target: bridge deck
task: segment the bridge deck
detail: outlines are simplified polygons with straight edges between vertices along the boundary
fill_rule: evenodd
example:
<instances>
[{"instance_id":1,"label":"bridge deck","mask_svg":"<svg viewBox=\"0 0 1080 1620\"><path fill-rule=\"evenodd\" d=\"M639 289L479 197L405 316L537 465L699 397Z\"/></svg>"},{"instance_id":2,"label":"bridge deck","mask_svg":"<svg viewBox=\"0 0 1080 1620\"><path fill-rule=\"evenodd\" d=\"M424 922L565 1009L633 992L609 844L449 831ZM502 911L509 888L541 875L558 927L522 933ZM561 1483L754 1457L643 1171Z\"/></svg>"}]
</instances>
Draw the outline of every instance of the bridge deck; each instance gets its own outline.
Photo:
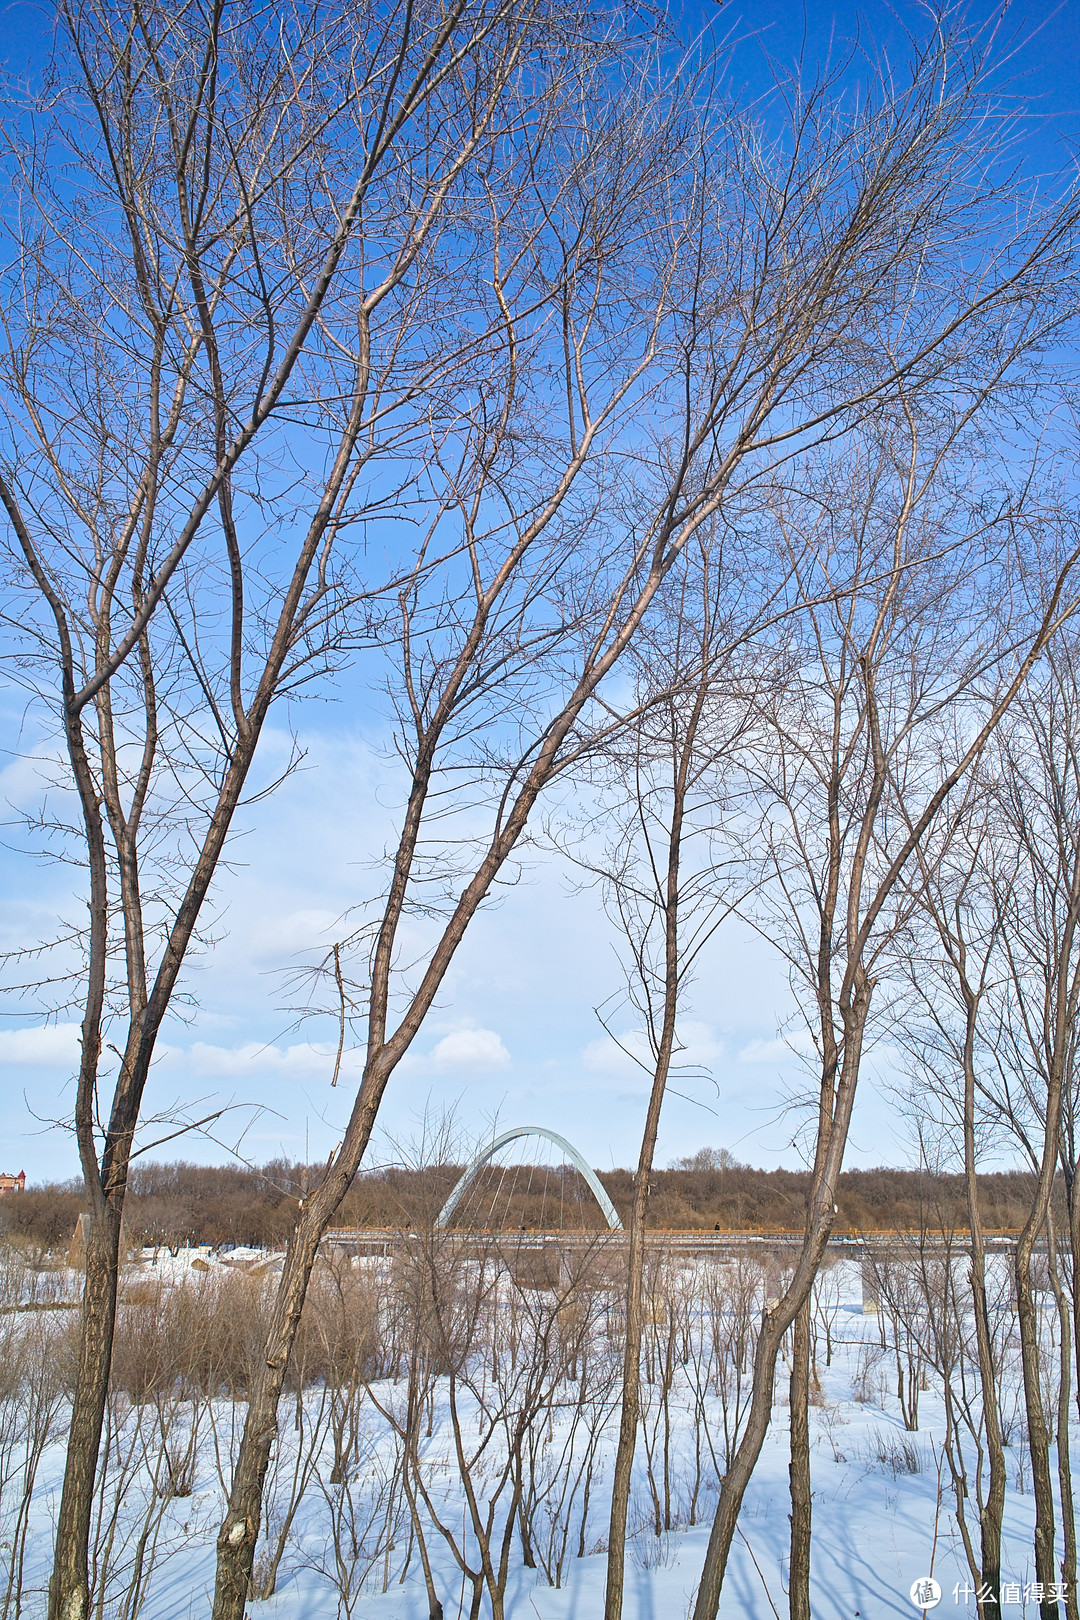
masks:
<instances>
[{"instance_id":1,"label":"bridge deck","mask_svg":"<svg viewBox=\"0 0 1080 1620\"><path fill-rule=\"evenodd\" d=\"M797 1248L802 1240L801 1232L689 1231L650 1230L645 1234L648 1245L687 1255L766 1252L781 1248ZM494 1245L520 1252L553 1246L572 1249L626 1245L627 1235L624 1231L493 1231L453 1228L439 1231L439 1242L449 1241L459 1245ZM957 1231L947 1239L938 1235L903 1232L839 1233L828 1240L828 1252L856 1259L871 1254L893 1253L966 1251L967 1233ZM333 1247L361 1254L388 1254L432 1234L388 1229L329 1229L322 1240ZM984 1243L988 1253L1010 1253L1015 1246L1016 1235L1008 1232L985 1233Z\"/></svg>"}]
</instances>

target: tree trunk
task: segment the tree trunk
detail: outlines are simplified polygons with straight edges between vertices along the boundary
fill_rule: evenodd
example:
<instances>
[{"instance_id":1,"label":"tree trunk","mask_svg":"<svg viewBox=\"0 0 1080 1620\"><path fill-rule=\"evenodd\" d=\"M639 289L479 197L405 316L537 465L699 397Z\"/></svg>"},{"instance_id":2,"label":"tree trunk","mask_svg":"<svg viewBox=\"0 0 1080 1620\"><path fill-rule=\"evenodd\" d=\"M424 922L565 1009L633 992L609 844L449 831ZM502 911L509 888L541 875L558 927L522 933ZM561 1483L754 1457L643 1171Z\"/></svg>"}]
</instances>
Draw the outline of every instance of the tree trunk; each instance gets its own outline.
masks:
<instances>
[{"instance_id":1,"label":"tree trunk","mask_svg":"<svg viewBox=\"0 0 1080 1620\"><path fill-rule=\"evenodd\" d=\"M443 1606L438 1595L419 1511L415 1487L409 1470L418 1468L416 1457L417 1430L422 1402L416 1403L411 1386L410 1391L403 1448L402 1479L410 1513L412 1527L419 1553L425 1584L429 1613L428 1620L444 1620ZM410 1368L410 1387L417 1376L415 1359Z\"/></svg>"},{"instance_id":2,"label":"tree trunk","mask_svg":"<svg viewBox=\"0 0 1080 1620\"><path fill-rule=\"evenodd\" d=\"M629 1231L625 1326L619 1435L614 1466L609 1532L604 1620L618 1620L622 1612L626 1535L633 1462L640 1417L640 1364L641 1360L645 1198L647 1179L639 1164Z\"/></svg>"},{"instance_id":3,"label":"tree trunk","mask_svg":"<svg viewBox=\"0 0 1080 1620\"><path fill-rule=\"evenodd\" d=\"M1074 1390L1078 1413L1080 1417L1080 1190L1077 1186L1076 1167L1071 1155L1066 1156L1063 1152L1062 1159L1065 1175L1067 1199L1070 1257L1069 1278L1072 1314L1072 1336L1074 1360Z\"/></svg>"},{"instance_id":4,"label":"tree trunk","mask_svg":"<svg viewBox=\"0 0 1080 1620\"><path fill-rule=\"evenodd\" d=\"M812 1520L809 1435L810 1325L810 1297L795 1316L790 1381L790 1455L789 1472L791 1509L790 1520L789 1609L790 1620L811 1620L810 1595L810 1571Z\"/></svg>"},{"instance_id":5,"label":"tree trunk","mask_svg":"<svg viewBox=\"0 0 1080 1620\"><path fill-rule=\"evenodd\" d=\"M1067 1620L1077 1620L1078 1606L1076 1586L1077 1576L1077 1545L1069 1438L1069 1424L1072 1399L1072 1326L1070 1309L1058 1262L1057 1242L1051 1218L1048 1222L1048 1265L1059 1321L1059 1356L1060 1374L1058 1390L1055 1439L1058 1469L1058 1479L1062 1518L1063 1550L1061 1573L1065 1594Z\"/></svg>"},{"instance_id":6,"label":"tree trunk","mask_svg":"<svg viewBox=\"0 0 1080 1620\"><path fill-rule=\"evenodd\" d=\"M777 1360L784 1335L803 1307L808 1307L834 1219L837 1181L845 1150L861 1055L861 1045L874 985L864 975L856 974L851 1007L845 1017L844 1045L839 1082L834 1085L836 1044L827 1045L821 1090L821 1119L803 1246L791 1283L775 1308L765 1310L755 1351L750 1406L745 1431L723 1480L691 1620L715 1620L728 1560L742 1502L765 1440L771 1418Z\"/></svg>"},{"instance_id":7,"label":"tree trunk","mask_svg":"<svg viewBox=\"0 0 1080 1620\"><path fill-rule=\"evenodd\" d=\"M1001 1620L1000 1599L1002 1526L1007 1482L998 1393L998 1377L987 1301L984 1237L979 1203L975 1146L975 1085L974 1040L978 1002L964 981L962 986L965 996L967 1019L964 1052L964 1147L966 1196L971 1248L971 1282L980 1384L989 1468L988 1492L980 1514L980 1557L982 1586L989 1589L989 1596L981 1601L985 1620Z\"/></svg>"},{"instance_id":8,"label":"tree trunk","mask_svg":"<svg viewBox=\"0 0 1080 1620\"><path fill-rule=\"evenodd\" d=\"M744 1434L732 1458L723 1482L710 1536L693 1620L714 1620L741 1504L766 1436L770 1420L778 1352L787 1323L778 1326L774 1314L766 1312L755 1353L750 1408Z\"/></svg>"},{"instance_id":9,"label":"tree trunk","mask_svg":"<svg viewBox=\"0 0 1080 1620\"><path fill-rule=\"evenodd\" d=\"M981 1581L990 1594L981 1604L986 1620L1000 1620L1001 1541L1006 1488L1006 1463L997 1394L996 1376L985 1287L985 1270L982 1249L981 1232L977 1240L973 1231L971 1274L980 1380L989 1470L987 1494L980 1515L980 1547Z\"/></svg>"},{"instance_id":10,"label":"tree trunk","mask_svg":"<svg viewBox=\"0 0 1080 1620\"><path fill-rule=\"evenodd\" d=\"M1015 1269L1023 1383L1035 1508L1034 1550L1036 1579L1048 1590L1058 1578L1054 1560L1055 1516L1049 1439L1039 1365L1038 1322L1031 1277L1031 1235L1026 1233L1017 1246ZM1056 1599L1044 1597L1039 1608L1041 1620L1058 1620L1059 1610Z\"/></svg>"},{"instance_id":11,"label":"tree trunk","mask_svg":"<svg viewBox=\"0 0 1080 1620\"><path fill-rule=\"evenodd\" d=\"M89 1609L89 1542L98 1456L107 1396L115 1325L121 1225L121 1211L107 1199L86 1221L86 1276L82 1300L80 1356L76 1377L63 1486L57 1523L55 1562L49 1585L48 1620L87 1620Z\"/></svg>"},{"instance_id":12,"label":"tree trunk","mask_svg":"<svg viewBox=\"0 0 1080 1620\"><path fill-rule=\"evenodd\" d=\"M213 1612L214 1620L244 1620L260 1523L264 1484L277 1429L277 1413L290 1355L325 1221L315 1218L314 1201L302 1214L289 1240L272 1322L267 1337L263 1361L259 1366L249 1394L248 1411L234 1473L227 1512L217 1541L217 1571Z\"/></svg>"},{"instance_id":13,"label":"tree trunk","mask_svg":"<svg viewBox=\"0 0 1080 1620\"><path fill-rule=\"evenodd\" d=\"M635 1180L628 1243L626 1313L619 1434L614 1469L610 1518L604 1620L621 1620L624 1586L626 1534L634 1455L640 1416L640 1383L646 1207L661 1112L675 1044L679 992L684 966L680 959L680 872L688 777L694 757L694 747L708 689L708 679L700 679L684 735L674 759L671 814L667 832L667 861L658 895L664 942L664 988L655 1064Z\"/></svg>"}]
</instances>

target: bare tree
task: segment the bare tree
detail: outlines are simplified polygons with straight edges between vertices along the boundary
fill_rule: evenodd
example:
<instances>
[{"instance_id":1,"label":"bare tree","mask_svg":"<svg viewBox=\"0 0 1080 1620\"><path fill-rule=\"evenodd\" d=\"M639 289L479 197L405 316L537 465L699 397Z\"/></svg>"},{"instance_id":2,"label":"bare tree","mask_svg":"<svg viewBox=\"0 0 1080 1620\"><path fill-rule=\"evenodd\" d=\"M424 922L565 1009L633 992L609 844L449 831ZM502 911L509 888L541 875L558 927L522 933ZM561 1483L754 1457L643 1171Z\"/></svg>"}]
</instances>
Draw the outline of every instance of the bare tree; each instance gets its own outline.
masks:
<instances>
[{"instance_id":1,"label":"bare tree","mask_svg":"<svg viewBox=\"0 0 1080 1620\"><path fill-rule=\"evenodd\" d=\"M538 798L610 721L604 687L693 542L769 464L790 463L897 389L982 392L1024 344L1052 333L1071 214L1030 212L1021 237L995 238L997 202L970 119L979 109L979 69L936 35L903 87L846 113L836 86L799 100L783 139L656 59L598 47L578 55L572 18L459 0L448 11L392 5L274 17L198 9L63 9L58 99L42 98L33 139L11 141L8 166L18 185L6 298L4 505L10 522L22 674L54 714L73 811L63 832L86 865L89 924L76 930L83 1036L74 1123L92 1207L82 1345L51 1600L54 1617L85 1616L90 1505L108 1382L124 1189L149 1073L273 701L375 640L388 663L408 788L387 884L361 930L348 1007L362 1028L363 1078L337 1151L300 1210L249 1406L219 1548L217 1616L243 1614L283 1381L319 1239L362 1159L386 1086L429 1011L468 926L510 862ZM413 519L415 540L372 567L360 542L389 511ZM421 911L432 928L413 972L401 959L403 921Z\"/></svg>"},{"instance_id":2,"label":"bare tree","mask_svg":"<svg viewBox=\"0 0 1080 1620\"><path fill-rule=\"evenodd\" d=\"M1015 842L1005 837L994 803L992 763L977 768L931 844L931 852L918 850L912 876L919 911L928 919L939 952L916 945L911 958L914 1017L906 1004L896 1025L914 1058L924 1117L926 1092L940 1099L944 1140L958 1140L958 1157L962 1160L970 1247L970 1277L988 1478L985 1496L979 1488L980 1552L976 1573L988 1615L1000 1614L1001 1541L1007 1477L999 1388L1002 1371L1000 1335L995 1332L988 1285L984 1225L978 1186L979 1157L994 1142L980 1094L986 1083L993 991L998 975L1002 933L1017 872Z\"/></svg>"},{"instance_id":3,"label":"bare tree","mask_svg":"<svg viewBox=\"0 0 1080 1620\"><path fill-rule=\"evenodd\" d=\"M936 37L915 62L911 88L885 91L845 119L823 90L801 106L791 145L766 162L754 127L714 103L702 133L684 128L660 222L656 189L633 192L656 280L623 282L621 306L649 333L614 370L596 364L597 315L622 274L629 172L671 175L673 126L662 120L667 145L641 141L642 118L635 116L629 161L624 105L590 103L590 131L613 131L597 150L617 153L615 193L592 170L588 217L609 222L588 293L574 281L564 306L567 410L559 428L573 464L640 381L658 441L648 457L622 461L621 499L593 507L579 536L598 545L581 574L560 576L561 601L574 603L582 650L535 687L536 716L514 688L517 749L482 742L484 724L497 727L519 666L507 661L506 617L520 636L517 588L551 522L551 506L534 497L508 548L491 552L480 526L490 483L484 463L460 479L460 516L474 574L451 614L439 598L437 650L421 633L432 607L420 594L403 600L401 744L411 785L385 898L371 917L369 965L355 992L365 1072L341 1144L303 1210L288 1253L260 1386L253 1394L220 1546L216 1620L239 1620L280 1380L319 1237L360 1163L387 1084L432 1004L468 926L510 860L541 792L566 771L605 723L605 684L674 575L688 544L734 506L768 463L788 462L897 390L907 402L949 377L946 407L966 422L1069 308L1059 298L1073 212L1055 209L1008 246L986 237L997 201L984 176L973 186L970 115L980 102L980 63ZM443 786L472 770L493 805L489 830L454 844L429 841L444 811ZM407 980L395 966L403 920L422 900L446 918ZM1056 622L1060 604L1053 592L1032 641L989 708L987 736ZM982 733L935 788L908 840L912 848L986 739ZM721 1501L720 1542L759 1432L756 1416ZM822 1186L835 1181L846 1127L847 1088L841 1088L843 1118L829 1142ZM973 281L956 256L958 238L984 245L983 269ZM899 590L912 564L889 553L875 562ZM825 1204L798 1285L809 1287L824 1232ZM714 1549L701 1601L708 1606L718 1568ZM764 1362L776 1351L767 1333L757 1352ZM892 878L871 910L871 929ZM943 95L942 73L958 88Z\"/></svg>"},{"instance_id":4,"label":"bare tree","mask_svg":"<svg viewBox=\"0 0 1080 1620\"><path fill-rule=\"evenodd\" d=\"M788 1287L765 1317L757 1345L752 1412L739 1450L723 1482L695 1612L696 1620L713 1620L738 1510L769 1424L777 1357L785 1333L808 1302L835 1213L837 1188L876 987L910 922L912 903L901 880L947 799L981 755L1072 603L1067 590L1075 559L1070 555L1044 595L1039 561L1013 552L1016 510L1000 529L981 507L971 511L954 480L955 467L975 447L966 438L970 414L938 415L903 398L895 418L885 412L864 442L864 462L849 454L835 484L825 468L809 503L777 505L776 521L792 533L791 552L808 560L797 571L805 595L824 577L838 592L831 606L812 609L788 649L781 695L765 710L755 777L762 818L747 844L764 850L773 875L757 910L759 925L785 952L820 1066L820 1086L810 1114L813 1163L803 1246ZM1024 616L1001 629L973 586L1006 557L1014 577L1033 579L1035 597ZM805 1446L792 1479L801 1508L798 1566L791 1567L792 1589L803 1588L793 1612L808 1613L808 1486ZM941 603L950 602L948 630L942 628ZM1000 558L997 549L1003 532L1010 537Z\"/></svg>"},{"instance_id":5,"label":"bare tree","mask_svg":"<svg viewBox=\"0 0 1080 1620\"><path fill-rule=\"evenodd\" d=\"M716 851L718 758L732 743L718 718L727 697L727 713L737 730L746 707L720 685L731 658L733 597L737 598L738 565L722 566L723 548L715 532L695 546L666 612L641 633L629 660L635 675L635 720L627 738L619 732L610 746L604 766L614 780L605 786L586 843L602 836L606 847L592 858L574 857L601 887L605 905L622 938L626 973L625 1003L644 1040L644 1054L630 1053L650 1080L629 1221L620 1421L613 1474L605 1610L606 1620L617 1620L622 1611L626 1541L634 1458L641 1421L641 1357L647 1303L645 1237L649 1190L663 1103L671 1076L681 1072L677 1021L699 955L731 908L723 892ZM671 1529L669 1493L665 1487L665 1527Z\"/></svg>"},{"instance_id":6,"label":"bare tree","mask_svg":"<svg viewBox=\"0 0 1080 1620\"><path fill-rule=\"evenodd\" d=\"M377 610L360 608L379 587L430 562L390 558L366 581L354 536L417 483L417 442L438 443L460 423L463 392L484 386L493 331L505 351L508 301L521 289L524 243L498 230L508 196L496 174L510 88L531 46L533 9L459 2L445 10L401 5L231 13L221 6L60 7L60 43L52 79L7 146L7 171L20 201L7 220L2 498L14 544L6 618L22 641L14 666L56 722L71 810L52 831L86 872L88 923L71 928L83 1035L73 1123L90 1203L81 1355L58 1528L50 1613L73 1620L87 1612L87 1540L114 1325L120 1226L129 1164L155 1047L178 990L271 705L332 666ZM473 276L476 212L488 219L487 270ZM481 165L489 193L477 202L471 172Z\"/></svg>"},{"instance_id":7,"label":"bare tree","mask_svg":"<svg viewBox=\"0 0 1080 1620\"><path fill-rule=\"evenodd\" d=\"M1080 997L1080 845L1076 834L1080 787L1080 719L1074 638L1069 634L1054 645L995 751L991 839L1006 853L981 856L980 871L987 909L997 933L996 976L981 1006L982 1039L989 1056L980 1073L980 1101L994 1128L1006 1130L1020 1147L1033 1174L1031 1205L1016 1245L1014 1271L1025 1406L1036 1512L1035 1553L1037 1578L1048 1592L1058 1579L1054 1549L1057 1523L1062 1522L1066 1556L1062 1570L1071 1592L1075 1585L1076 1550L1068 1437L1073 1336L1058 1265L1058 1246L1052 1205L1056 1177L1063 1170L1070 1239L1073 1226L1071 1123L1075 1097L1076 1023ZM1048 1260L1061 1328L1057 1411L1043 1381L1039 1312L1035 1299L1035 1252L1038 1242L1048 1245ZM1055 1502L1051 1448L1056 1441L1060 1512ZM1057 1600L1047 1596L1040 1609L1046 1620L1058 1613Z\"/></svg>"},{"instance_id":8,"label":"bare tree","mask_svg":"<svg viewBox=\"0 0 1080 1620\"><path fill-rule=\"evenodd\" d=\"M1080 697L1072 638L1052 652L1045 675L1022 708L1023 727L1010 734L1004 752L1003 794L1009 826L1017 841L1021 863L1004 931L1011 1008L999 1049L1004 1099L1021 1095L1040 1130L1022 1138L1036 1176L1031 1210L1018 1239L1014 1265L1028 1431L1036 1509L1035 1552L1037 1577L1048 1588L1058 1578L1054 1553L1056 1513L1050 1459L1051 1435L1056 1442L1066 1556L1063 1572L1076 1607L1076 1543L1069 1458L1068 1399L1060 1411L1065 1433L1049 1412L1040 1374L1038 1313L1033 1295L1033 1251L1040 1232L1054 1245L1051 1204L1058 1165L1072 1169L1067 1121L1072 1115L1075 1092L1077 1017L1080 1006L1080 840L1076 815L1080 804ZM1060 1381L1067 1392L1070 1372L1066 1337L1062 1342ZM1057 1602L1043 1600L1044 1620L1057 1615ZM1070 1234L1076 1223L1070 1208Z\"/></svg>"},{"instance_id":9,"label":"bare tree","mask_svg":"<svg viewBox=\"0 0 1080 1620\"><path fill-rule=\"evenodd\" d=\"M508 494L497 456L478 451L455 470L453 511L466 545L461 589L433 594L422 574L400 594L400 744L411 780L386 895L360 936L370 968L349 993L363 1028L364 1077L337 1152L304 1206L288 1252L262 1377L254 1390L219 1548L217 1620L241 1613L281 1378L318 1241L358 1167L389 1079L419 1030L469 924L510 860L540 794L589 741L596 701L685 549L765 460L790 455L909 373L945 364L945 339L987 305L987 290L923 308L925 251L904 233L941 186L925 120L912 102L869 173L863 171L861 133L817 131L779 192L758 164L758 137L739 120L720 121L694 137L673 117L629 112L627 86L614 106L592 83L588 120L591 161L576 183L572 241L592 268L565 278L562 324L566 408L560 421L547 394L544 432L557 477L516 487L509 518L492 523L490 502ZM599 483L577 529L566 529L569 491L594 450L598 478L612 462L599 457L598 444L643 396L659 426L651 453L622 459L620 503ZM446 830L443 787L470 774L493 811L488 832L477 836L475 800L467 837L454 844ZM403 919L421 905L446 917L408 983L396 963ZM905 304L902 330L868 371L865 333L876 332ZM1008 269L1010 286L1029 276L1052 239L1043 239ZM519 420L515 397L491 431L503 450ZM521 741L513 751L492 741L512 711ZM604 324L616 287L623 324L613 331ZM581 652L570 660L566 610L570 609ZM534 615L557 594L556 626ZM856 192L822 181L843 170ZM631 245L638 269L632 282L622 273ZM576 568L555 574L551 547ZM705 290L719 281L729 289L718 303ZM932 124L944 144L954 124ZM538 665L537 647L560 652ZM576 221L588 221L587 255Z\"/></svg>"}]
</instances>

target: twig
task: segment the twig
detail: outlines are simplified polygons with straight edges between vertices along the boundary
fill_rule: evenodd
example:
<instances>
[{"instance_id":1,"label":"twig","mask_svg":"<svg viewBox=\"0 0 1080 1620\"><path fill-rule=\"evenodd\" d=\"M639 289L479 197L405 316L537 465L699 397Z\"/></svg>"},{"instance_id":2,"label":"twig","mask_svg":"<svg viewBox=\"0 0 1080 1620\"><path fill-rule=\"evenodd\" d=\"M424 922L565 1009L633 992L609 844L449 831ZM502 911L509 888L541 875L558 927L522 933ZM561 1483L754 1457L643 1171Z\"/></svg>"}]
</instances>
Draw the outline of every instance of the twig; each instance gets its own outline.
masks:
<instances>
[{"instance_id":1,"label":"twig","mask_svg":"<svg viewBox=\"0 0 1080 1620\"><path fill-rule=\"evenodd\" d=\"M773 1601L762 1571L746 1537L737 1524L736 1531L746 1548L761 1581L765 1594L776 1620L780 1620L780 1616Z\"/></svg>"}]
</instances>

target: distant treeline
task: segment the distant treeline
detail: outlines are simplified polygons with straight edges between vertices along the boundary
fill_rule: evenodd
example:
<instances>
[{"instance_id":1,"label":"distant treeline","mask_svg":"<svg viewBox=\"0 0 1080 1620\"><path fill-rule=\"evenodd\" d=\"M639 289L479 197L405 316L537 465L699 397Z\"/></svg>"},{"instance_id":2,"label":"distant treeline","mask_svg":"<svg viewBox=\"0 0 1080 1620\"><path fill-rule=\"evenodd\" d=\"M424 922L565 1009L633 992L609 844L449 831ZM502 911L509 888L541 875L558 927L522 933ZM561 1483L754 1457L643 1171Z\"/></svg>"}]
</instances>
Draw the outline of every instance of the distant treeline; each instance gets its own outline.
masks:
<instances>
[{"instance_id":1,"label":"distant treeline","mask_svg":"<svg viewBox=\"0 0 1080 1620\"><path fill-rule=\"evenodd\" d=\"M239 1244L273 1247L284 1243L295 1221L298 1203L320 1169L278 1161L258 1168L149 1163L133 1170L124 1219L132 1242L167 1246ZM730 1161L721 1167L691 1160L653 1174L649 1202L649 1225L668 1229L799 1229L809 1180L806 1172L756 1169ZM456 1213L455 1224L496 1228L558 1229L602 1226L599 1210L581 1175L569 1166L487 1166ZM941 1229L967 1225L961 1177L882 1168L846 1171L841 1177L835 1231ZM430 1224L455 1185L462 1167L442 1164L428 1169L382 1168L359 1174L334 1221L341 1227L415 1228ZM78 1181L31 1187L0 1199L0 1233L49 1249L67 1244L85 1203ZM1030 1207L1031 1177L1025 1172L1000 1172L978 1178L985 1225L995 1228L1018 1228ZM628 1218L633 1173L618 1169L597 1173L623 1219Z\"/></svg>"}]
</instances>

